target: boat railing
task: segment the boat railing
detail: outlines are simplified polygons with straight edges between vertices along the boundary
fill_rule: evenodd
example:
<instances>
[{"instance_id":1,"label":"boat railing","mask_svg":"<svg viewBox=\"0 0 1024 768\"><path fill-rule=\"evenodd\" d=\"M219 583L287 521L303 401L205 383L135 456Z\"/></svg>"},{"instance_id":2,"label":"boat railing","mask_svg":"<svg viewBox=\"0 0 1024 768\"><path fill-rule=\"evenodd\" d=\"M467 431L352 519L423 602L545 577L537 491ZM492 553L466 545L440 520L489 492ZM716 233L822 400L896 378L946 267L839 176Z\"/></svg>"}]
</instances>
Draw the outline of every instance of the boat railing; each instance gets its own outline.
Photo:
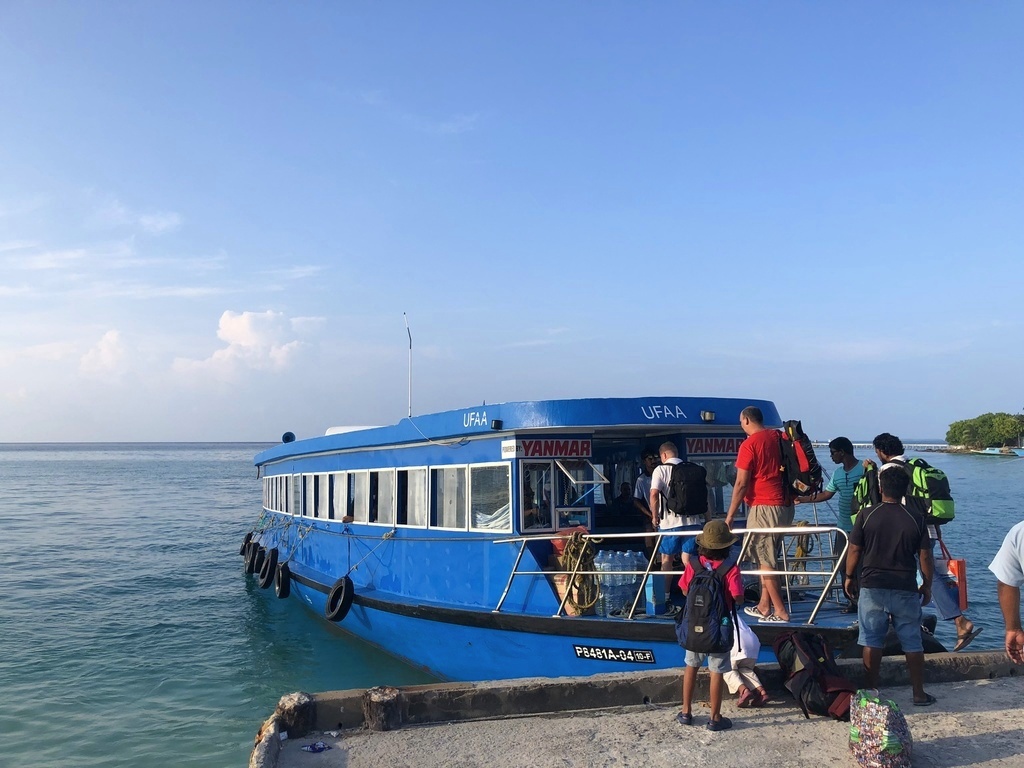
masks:
<instances>
[{"instance_id":1,"label":"boat railing","mask_svg":"<svg viewBox=\"0 0 1024 768\"><path fill-rule=\"evenodd\" d=\"M846 556L849 546L846 533L835 526L797 524L783 528L736 528L731 532L744 536L738 560L743 576L779 576L788 609L792 607L794 587L805 589L818 588L818 596L807 623L812 624L831 593L841 591L841 581L837 582L838 571ZM659 562L661 540L668 537L694 537L701 531L654 532L595 534L581 534L581 538L596 544L612 540L639 541L642 551L645 540L652 537L658 539L653 554L649 556L644 570L617 570L612 572L582 568L588 556L586 550L581 548L567 569L518 570L530 542L566 539L566 534L536 535L501 538L493 543L518 543L519 549L504 589L493 612L500 613L516 577L565 576L567 585L553 618L566 616L565 607L570 595L570 586L580 576L592 576L599 580L611 574L641 576L629 609L615 618L632 619L637 618L639 605L646 604L646 584L652 575L679 578L684 572L656 570L654 566ZM743 567L752 536L757 534L776 535L782 540L780 569L776 570ZM805 542L814 538L818 554L812 556L815 546L799 546L803 537ZM833 541L841 543L840 551L836 553ZM828 546L821 546L824 537ZM818 583L810 583L813 577Z\"/></svg>"}]
</instances>

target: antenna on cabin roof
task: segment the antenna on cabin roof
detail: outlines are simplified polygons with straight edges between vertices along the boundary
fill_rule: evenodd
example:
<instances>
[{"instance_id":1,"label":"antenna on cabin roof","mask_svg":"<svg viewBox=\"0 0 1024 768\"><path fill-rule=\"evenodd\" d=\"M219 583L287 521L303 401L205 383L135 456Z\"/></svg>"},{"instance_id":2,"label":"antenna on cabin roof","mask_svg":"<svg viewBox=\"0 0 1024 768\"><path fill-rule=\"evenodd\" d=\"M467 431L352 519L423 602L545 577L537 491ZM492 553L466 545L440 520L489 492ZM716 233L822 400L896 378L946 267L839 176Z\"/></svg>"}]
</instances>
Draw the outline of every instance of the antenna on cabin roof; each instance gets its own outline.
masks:
<instances>
[{"instance_id":1,"label":"antenna on cabin roof","mask_svg":"<svg viewBox=\"0 0 1024 768\"><path fill-rule=\"evenodd\" d=\"M408 415L411 419L412 413L412 339L411 332L407 318L407 314L403 311L403 316L405 323L409 340L408 379Z\"/></svg>"}]
</instances>

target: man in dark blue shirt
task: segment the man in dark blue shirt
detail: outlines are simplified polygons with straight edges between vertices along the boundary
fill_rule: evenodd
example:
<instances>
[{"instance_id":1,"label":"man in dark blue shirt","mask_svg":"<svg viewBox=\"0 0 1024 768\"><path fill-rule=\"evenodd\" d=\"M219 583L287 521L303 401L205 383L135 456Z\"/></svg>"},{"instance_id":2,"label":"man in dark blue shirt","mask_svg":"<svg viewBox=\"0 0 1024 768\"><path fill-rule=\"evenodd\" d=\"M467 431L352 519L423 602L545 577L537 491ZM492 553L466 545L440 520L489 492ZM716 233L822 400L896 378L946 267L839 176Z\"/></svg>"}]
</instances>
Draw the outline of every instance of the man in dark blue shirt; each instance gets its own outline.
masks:
<instances>
[{"instance_id":1,"label":"man in dark blue shirt","mask_svg":"<svg viewBox=\"0 0 1024 768\"><path fill-rule=\"evenodd\" d=\"M909 478L901 468L893 467L880 472L879 479L882 502L859 513L851 535L843 589L849 598L858 602L859 642L862 646L867 688L877 688L884 643L890 616L905 654L915 705L924 706L934 703L935 698L923 690L924 655L921 634L921 607L930 601L933 569L930 541L923 516L900 503L907 491ZM923 579L921 587L917 585L918 562Z\"/></svg>"}]
</instances>

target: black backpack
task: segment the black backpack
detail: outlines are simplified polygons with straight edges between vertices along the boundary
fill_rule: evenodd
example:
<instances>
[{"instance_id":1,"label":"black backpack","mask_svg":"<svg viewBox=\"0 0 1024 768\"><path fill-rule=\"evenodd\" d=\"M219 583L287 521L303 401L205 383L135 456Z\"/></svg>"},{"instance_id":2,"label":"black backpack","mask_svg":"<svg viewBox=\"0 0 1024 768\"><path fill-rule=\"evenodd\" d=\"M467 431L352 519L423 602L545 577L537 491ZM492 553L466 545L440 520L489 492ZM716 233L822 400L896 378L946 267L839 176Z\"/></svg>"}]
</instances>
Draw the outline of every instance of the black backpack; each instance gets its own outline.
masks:
<instances>
[{"instance_id":1,"label":"black backpack","mask_svg":"<svg viewBox=\"0 0 1024 768\"><path fill-rule=\"evenodd\" d=\"M858 688L843 675L835 661L833 651L827 640L821 634L791 630L778 635L772 646L784 676L784 685L795 698L808 720L811 713L845 721L849 720L851 697Z\"/></svg>"},{"instance_id":2,"label":"black backpack","mask_svg":"<svg viewBox=\"0 0 1024 768\"><path fill-rule=\"evenodd\" d=\"M671 512L682 517L695 516L703 517L707 514L708 502L707 473L705 467L686 461L672 465L668 491L664 498L666 507Z\"/></svg>"},{"instance_id":3,"label":"black backpack","mask_svg":"<svg viewBox=\"0 0 1024 768\"><path fill-rule=\"evenodd\" d=\"M780 469L783 475L783 484L788 496L807 495L820 491L823 486L823 471L817 459L810 438L804 433L800 420L791 420L784 423L780 441L780 449L782 457L782 465Z\"/></svg>"},{"instance_id":4,"label":"black backpack","mask_svg":"<svg viewBox=\"0 0 1024 768\"><path fill-rule=\"evenodd\" d=\"M730 651L733 647L736 622L735 604L730 610L727 606L724 576L736 563L730 559L726 559L715 569L698 565L690 582L684 608L676 620L676 631L678 643L687 650L699 653L721 653Z\"/></svg>"}]
</instances>

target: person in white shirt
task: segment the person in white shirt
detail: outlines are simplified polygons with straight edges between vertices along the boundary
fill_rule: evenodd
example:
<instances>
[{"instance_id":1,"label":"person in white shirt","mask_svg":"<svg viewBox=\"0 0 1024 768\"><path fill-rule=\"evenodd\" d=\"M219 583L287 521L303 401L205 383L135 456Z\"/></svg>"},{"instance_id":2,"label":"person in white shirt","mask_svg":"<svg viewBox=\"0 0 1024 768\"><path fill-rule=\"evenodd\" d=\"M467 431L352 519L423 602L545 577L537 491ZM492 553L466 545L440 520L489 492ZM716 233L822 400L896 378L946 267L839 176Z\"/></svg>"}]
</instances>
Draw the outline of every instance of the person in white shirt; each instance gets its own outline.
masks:
<instances>
[{"instance_id":1,"label":"person in white shirt","mask_svg":"<svg viewBox=\"0 0 1024 768\"><path fill-rule=\"evenodd\" d=\"M1022 627L1020 607L1020 595L1021 587L1024 583L1024 522L1020 522L1010 529L989 568L997 578L997 592L1005 627L1005 650L1011 661L1017 664L1024 664L1024 631Z\"/></svg>"},{"instance_id":2,"label":"person in white shirt","mask_svg":"<svg viewBox=\"0 0 1024 768\"><path fill-rule=\"evenodd\" d=\"M702 527L710 518L709 510L704 516L684 517L669 510L664 498L669 495L673 466L683 463L679 457L677 446L672 442L665 442L659 447L661 464L653 471L651 482L651 489L649 501L654 526L660 533L688 530L700 531ZM673 569L674 558L681 556L685 537L674 535L661 537L659 551L661 555L662 573L666 575L665 581L666 599L666 617L674 617L680 612L681 608L671 602L671 589L677 579L667 576Z\"/></svg>"}]
</instances>

